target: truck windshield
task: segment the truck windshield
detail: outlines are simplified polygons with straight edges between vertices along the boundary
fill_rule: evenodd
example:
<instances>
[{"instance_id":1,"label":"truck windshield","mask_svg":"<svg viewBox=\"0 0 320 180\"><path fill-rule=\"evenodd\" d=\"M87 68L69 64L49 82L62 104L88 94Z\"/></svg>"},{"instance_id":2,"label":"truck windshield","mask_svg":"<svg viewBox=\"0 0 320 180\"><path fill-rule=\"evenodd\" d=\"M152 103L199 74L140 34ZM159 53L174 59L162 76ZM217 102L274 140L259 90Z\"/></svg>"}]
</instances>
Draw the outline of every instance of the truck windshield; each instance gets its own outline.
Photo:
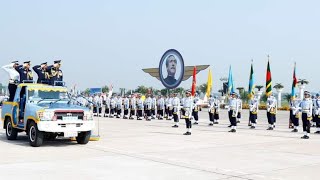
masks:
<instances>
[{"instance_id":1,"label":"truck windshield","mask_svg":"<svg viewBox=\"0 0 320 180\"><path fill-rule=\"evenodd\" d=\"M49 101L53 101L58 100L58 99L62 101L65 100L69 100L67 92L55 91L51 91L33 90L29 90L28 93L28 99L31 101L36 101L41 102L39 101L44 101L48 100Z\"/></svg>"}]
</instances>

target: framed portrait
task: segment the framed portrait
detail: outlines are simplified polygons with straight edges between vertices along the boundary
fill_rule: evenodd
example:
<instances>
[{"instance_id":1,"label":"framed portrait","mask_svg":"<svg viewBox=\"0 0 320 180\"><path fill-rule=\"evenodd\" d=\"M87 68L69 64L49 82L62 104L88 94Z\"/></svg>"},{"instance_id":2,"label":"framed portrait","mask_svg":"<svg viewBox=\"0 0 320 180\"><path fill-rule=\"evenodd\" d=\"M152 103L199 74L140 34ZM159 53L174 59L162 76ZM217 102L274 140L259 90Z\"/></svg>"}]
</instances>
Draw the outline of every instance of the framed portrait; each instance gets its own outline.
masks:
<instances>
[{"instance_id":1,"label":"framed portrait","mask_svg":"<svg viewBox=\"0 0 320 180\"><path fill-rule=\"evenodd\" d=\"M175 88L179 86L183 79L184 73L184 61L182 56L178 51L174 49L170 49L165 52L162 57L159 64L159 74L160 80L165 87L169 89L171 89Z\"/></svg>"}]
</instances>

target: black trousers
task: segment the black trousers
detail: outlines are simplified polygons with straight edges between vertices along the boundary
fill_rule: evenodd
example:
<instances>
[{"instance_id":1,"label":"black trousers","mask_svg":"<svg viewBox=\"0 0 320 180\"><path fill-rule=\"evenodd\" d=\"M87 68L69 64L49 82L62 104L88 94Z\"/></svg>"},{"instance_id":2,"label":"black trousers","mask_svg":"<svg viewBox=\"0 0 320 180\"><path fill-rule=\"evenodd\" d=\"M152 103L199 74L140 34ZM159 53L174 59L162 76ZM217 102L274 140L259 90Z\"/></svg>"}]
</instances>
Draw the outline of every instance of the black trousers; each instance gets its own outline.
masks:
<instances>
[{"instance_id":1,"label":"black trousers","mask_svg":"<svg viewBox=\"0 0 320 180\"><path fill-rule=\"evenodd\" d=\"M113 115L114 115L115 111L114 107L113 109L112 107L110 114Z\"/></svg>"},{"instance_id":2,"label":"black trousers","mask_svg":"<svg viewBox=\"0 0 320 180\"><path fill-rule=\"evenodd\" d=\"M319 115L315 115L315 120L317 129L318 128L320 128L320 119Z\"/></svg>"},{"instance_id":3,"label":"black trousers","mask_svg":"<svg viewBox=\"0 0 320 180\"><path fill-rule=\"evenodd\" d=\"M233 117L233 112L235 111L231 110L228 112L230 124L233 126L237 126L237 121L236 117Z\"/></svg>"},{"instance_id":4,"label":"black trousers","mask_svg":"<svg viewBox=\"0 0 320 180\"><path fill-rule=\"evenodd\" d=\"M214 113L209 112L209 120L212 122L214 122Z\"/></svg>"},{"instance_id":5,"label":"black trousers","mask_svg":"<svg viewBox=\"0 0 320 180\"><path fill-rule=\"evenodd\" d=\"M93 108L93 113L97 113L97 107L95 105Z\"/></svg>"},{"instance_id":6,"label":"black trousers","mask_svg":"<svg viewBox=\"0 0 320 180\"><path fill-rule=\"evenodd\" d=\"M175 113L173 114L174 122L179 122L179 117L177 113Z\"/></svg>"},{"instance_id":7,"label":"black trousers","mask_svg":"<svg viewBox=\"0 0 320 180\"><path fill-rule=\"evenodd\" d=\"M154 109L151 110L151 115L154 116L156 115L156 110Z\"/></svg>"},{"instance_id":8,"label":"black trousers","mask_svg":"<svg viewBox=\"0 0 320 180\"><path fill-rule=\"evenodd\" d=\"M12 102L13 102L15 94L17 87L17 86L18 85L9 83L8 85L9 93L9 100L7 101Z\"/></svg>"},{"instance_id":9,"label":"black trousers","mask_svg":"<svg viewBox=\"0 0 320 180\"><path fill-rule=\"evenodd\" d=\"M130 114L130 116L134 116L135 114L135 110L133 109L131 109Z\"/></svg>"},{"instance_id":10,"label":"black trousers","mask_svg":"<svg viewBox=\"0 0 320 180\"><path fill-rule=\"evenodd\" d=\"M110 109L109 108L105 108L105 114L109 114L110 113Z\"/></svg>"},{"instance_id":11,"label":"black trousers","mask_svg":"<svg viewBox=\"0 0 320 180\"><path fill-rule=\"evenodd\" d=\"M127 109L124 110L124 115L128 115L129 114L129 110Z\"/></svg>"},{"instance_id":12,"label":"black trousers","mask_svg":"<svg viewBox=\"0 0 320 180\"><path fill-rule=\"evenodd\" d=\"M268 123L271 125L274 125L275 121L276 115L269 112L267 112Z\"/></svg>"},{"instance_id":13,"label":"black trousers","mask_svg":"<svg viewBox=\"0 0 320 180\"><path fill-rule=\"evenodd\" d=\"M148 109L145 111L147 116L150 117L151 115L151 110Z\"/></svg>"},{"instance_id":14,"label":"black trousers","mask_svg":"<svg viewBox=\"0 0 320 180\"><path fill-rule=\"evenodd\" d=\"M102 107L99 107L98 110L99 110L99 114L103 113L102 112Z\"/></svg>"},{"instance_id":15,"label":"black trousers","mask_svg":"<svg viewBox=\"0 0 320 180\"><path fill-rule=\"evenodd\" d=\"M240 119L241 117L241 112L238 112L237 118Z\"/></svg>"},{"instance_id":16,"label":"black trousers","mask_svg":"<svg viewBox=\"0 0 320 180\"><path fill-rule=\"evenodd\" d=\"M165 115L168 116L168 109L166 105L165 108Z\"/></svg>"},{"instance_id":17,"label":"black trousers","mask_svg":"<svg viewBox=\"0 0 320 180\"><path fill-rule=\"evenodd\" d=\"M193 116L196 122L197 121L199 120L198 111L193 111L192 114L193 112Z\"/></svg>"},{"instance_id":18,"label":"black trousers","mask_svg":"<svg viewBox=\"0 0 320 180\"><path fill-rule=\"evenodd\" d=\"M299 126L299 116L294 115L292 114L291 120L294 126Z\"/></svg>"},{"instance_id":19,"label":"black trousers","mask_svg":"<svg viewBox=\"0 0 320 180\"><path fill-rule=\"evenodd\" d=\"M164 114L163 110L158 110L158 115L162 116L162 118Z\"/></svg>"},{"instance_id":20,"label":"black trousers","mask_svg":"<svg viewBox=\"0 0 320 180\"><path fill-rule=\"evenodd\" d=\"M121 115L121 111L122 113L121 109L117 109L117 115Z\"/></svg>"},{"instance_id":21,"label":"black trousers","mask_svg":"<svg viewBox=\"0 0 320 180\"><path fill-rule=\"evenodd\" d=\"M191 129L192 128L192 124L189 118L185 118L186 126L187 130L189 127Z\"/></svg>"},{"instance_id":22,"label":"black trousers","mask_svg":"<svg viewBox=\"0 0 320 180\"><path fill-rule=\"evenodd\" d=\"M257 114L255 113L254 115L251 111L249 114L249 119L251 123L256 123L257 118Z\"/></svg>"},{"instance_id":23,"label":"black trousers","mask_svg":"<svg viewBox=\"0 0 320 180\"><path fill-rule=\"evenodd\" d=\"M173 114L173 110L171 109L172 110L168 109L168 115L171 117Z\"/></svg>"},{"instance_id":24,"label":"black trousers","mask_svg":"<svg viewBox=\"0 0 320 180\"><path fill-rule=\"evenodd\" d=\"M302 113L302 117L303 129L304 132L310 133L310 126L311 128L310 120L308 120L308 118L307 113Z\"/></svg>"},{"instance_id":25,"label":"black trousers","mask_svg":"<svg viewBox=\"0 0 320 180\"><path fill-rule=\"evenodd\" d=\"M137 110L137 115L138 117L142 117L142 116L143 112L142 114L143 110Z\"/></svg>"}]
</instances>

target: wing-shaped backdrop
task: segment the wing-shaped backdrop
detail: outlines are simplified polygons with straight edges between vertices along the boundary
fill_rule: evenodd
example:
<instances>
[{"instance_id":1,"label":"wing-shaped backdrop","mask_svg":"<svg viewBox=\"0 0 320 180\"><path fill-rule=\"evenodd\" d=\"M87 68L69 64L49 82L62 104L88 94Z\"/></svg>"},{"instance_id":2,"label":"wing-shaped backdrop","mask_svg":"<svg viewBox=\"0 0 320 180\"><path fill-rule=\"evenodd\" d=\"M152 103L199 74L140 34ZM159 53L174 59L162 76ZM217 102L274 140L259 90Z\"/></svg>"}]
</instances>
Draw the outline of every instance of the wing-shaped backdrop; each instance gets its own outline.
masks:
<instances>
[{"instance_id":1,"label":"wing-shaped backdrop","mask_svg":"<svg viewBox=\"0 0 320 180\"><path fill-rule=\"evenodd\" d=\"M145 68L147 69L142 69L144 72L149 74L153 77L158 78L156 79L160 80L159 73L159 68ZM185 66L183 81L188 80L193 74L193 70L194 66ZM211 65L198 65L196 66L197 72L197 74L201 71L206 69Z\"/></svg>"}]
</instances>

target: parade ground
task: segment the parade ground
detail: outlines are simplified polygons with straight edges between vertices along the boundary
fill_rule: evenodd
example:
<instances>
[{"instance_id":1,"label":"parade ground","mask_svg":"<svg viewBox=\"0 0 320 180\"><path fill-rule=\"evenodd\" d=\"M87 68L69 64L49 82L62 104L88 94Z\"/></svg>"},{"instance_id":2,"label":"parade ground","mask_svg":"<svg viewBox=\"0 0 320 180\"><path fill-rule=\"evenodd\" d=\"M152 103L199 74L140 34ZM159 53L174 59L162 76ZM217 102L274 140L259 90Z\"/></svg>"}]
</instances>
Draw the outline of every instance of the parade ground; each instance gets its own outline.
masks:
<instances>
[{"instance_id":1,"label":"parade ground","mask_svg":"<svg viewBox=\"0 0 320 180\"><path fill-rule=\"evenodd\" d=\"M303 134L300 127L299 133L292 133L288 128L288 112L280 111L277 117L276 129L272 131L266 131L267 125L265 111L260 111L257 128L253 130L248 128L248 111L243 111L243 120L239 125L236 133L229 133L228 123L226 110L222 110L220 124L209 127L207 113L205 109L200 114L200 124L193 127L191 136L182 135L185 131L184 122L180 123L180 128L172 128L173 122L165 120L154 120L150 122L146 121L100 118L100 141L93 141L86 145L79 145L75 142L65 140L47 141L39 148L31 147L24 133L20 133L17 141L7 141L4 130L0 130L0 150L1 154L0 163L0 179L44 179L48 180L63 179L91 179L129 179L148 180L152 179L161 180L179 180L196 179L200 180L227 179L318 179L318 171L320 167L320 135L311 134L309 140L299 139ZM316 131L312 127L312 132Z\"/></svg>"}]
</instances>

